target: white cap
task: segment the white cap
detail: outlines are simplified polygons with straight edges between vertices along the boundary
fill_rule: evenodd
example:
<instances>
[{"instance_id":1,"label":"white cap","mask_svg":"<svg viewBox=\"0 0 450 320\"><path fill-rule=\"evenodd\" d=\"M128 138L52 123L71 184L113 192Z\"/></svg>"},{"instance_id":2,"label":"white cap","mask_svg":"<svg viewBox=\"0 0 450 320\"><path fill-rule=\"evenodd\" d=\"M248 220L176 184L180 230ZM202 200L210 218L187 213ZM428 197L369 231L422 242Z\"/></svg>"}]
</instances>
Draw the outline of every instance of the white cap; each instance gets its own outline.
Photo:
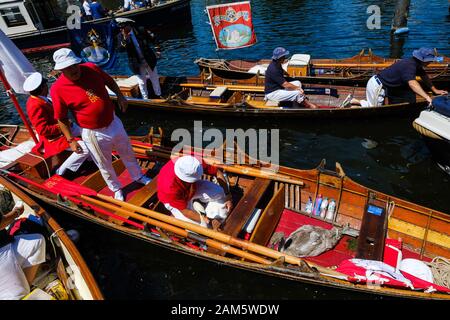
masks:
<instances>
[{"instance_id":1,"label":"white cap","mask_svg":"<svg viewBox=\"0 0 450 320\"><path fill-rule=\"evenodd\" d=\"M54 69L57 70L61 70L71 66L72 65L77 64L82 62L82 59L76 56L74 52L71 49L67 48L63 48L54 52L53 57L54 63L55 61L55 65Z\"/></svg>"},{"instance_id":2,"label":"white cap","mask_svg":"<svg viewBox=\"0 0 450 320\"><path fill-rule=\"evenodd\" d=\"M23 90L27 92L30 92L36 89L41 85L43 78L40 72L35 72L33 73L27 77L23 84Z\"/></svg>"},{"instance_id":3,"label":"white cap","mask_svg":"<svg viewBox=\"0 0 450 320\"><path fill-rule=\"evenodd\" d=\"M203 168L199 160L192 156L184 156L177 159L175 163L174 169L176 176L184 182L193 183L201 179L203 172Z\"/></svg>"}]
</instances>

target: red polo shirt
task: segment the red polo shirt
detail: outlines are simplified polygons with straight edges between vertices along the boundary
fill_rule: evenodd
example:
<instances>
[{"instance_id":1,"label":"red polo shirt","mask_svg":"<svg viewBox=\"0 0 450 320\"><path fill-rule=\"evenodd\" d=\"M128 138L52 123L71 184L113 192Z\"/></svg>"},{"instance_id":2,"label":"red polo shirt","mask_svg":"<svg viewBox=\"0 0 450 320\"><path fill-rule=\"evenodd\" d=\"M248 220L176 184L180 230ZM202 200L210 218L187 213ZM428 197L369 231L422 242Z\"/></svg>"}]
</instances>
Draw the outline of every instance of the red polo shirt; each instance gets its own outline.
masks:
<instances>
[{"instance_id":1,"label":"red polo shirt","mask_svg":"<svg viewBox=\"0 0 450 320\"><path fill-rule=\"evenodd\" d=\"M115 82L112 78L93 63L80 64L81 72L80 80L75 81L71 81L62 74L53 85L51 89L51 95L55 112L55 118L60 120L67 118L68 109L70 110L79 126L83 128L92 129L96 129L108 126L112 122L114 113L114 105L110 99L107 91L105 85L111 86Z\"/></svg>"},{"instance_id":2,"label":"red polo shirt","mask_svg":"<svg viewBox=\"0 0 450 320\"><path fill-rule=\"evenodd\" d=\"M58 153L68 148L69 145L66 139L63 135L57 122L54 117L54 112L51 104L40 97L30 96L26 105L27 113L31 123L34 127L39 136L39 143L33 148L33 152L38 153L42 153L40 148L44 147L44 156L49 157Z\"/></svg>"},{"instance_id":3,"label":"red polo shirt","mask_svg":"<svg viewBox=\"0 0 450 320\"><path fill-rule=\"evenodd\" d=\"M175 175L174 166L177 159L174 159L165 164L159 173L157 181L158 199L165 204L169 204L173 207L182 210L186 209L189 201L195 193L195 188L196 184L194 183L191 189L189 184L184 183ZM205 174L216 175L218 169L205 163L206 162L202 162L203 168Z\"/></svg>"}]
</instances>

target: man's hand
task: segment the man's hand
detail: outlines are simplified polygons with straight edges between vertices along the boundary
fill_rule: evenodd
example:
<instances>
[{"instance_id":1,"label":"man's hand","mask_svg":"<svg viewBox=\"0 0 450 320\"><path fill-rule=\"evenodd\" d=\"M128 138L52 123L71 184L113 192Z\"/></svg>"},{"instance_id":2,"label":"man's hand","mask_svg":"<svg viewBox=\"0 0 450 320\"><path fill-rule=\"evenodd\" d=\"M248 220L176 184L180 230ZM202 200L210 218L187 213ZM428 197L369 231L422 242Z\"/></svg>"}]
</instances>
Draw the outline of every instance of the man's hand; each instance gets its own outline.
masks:
<instances>
[{"instance_id":1,"label":"man's hand","mask_svg":"<svg viewBox=\"0 0 450 320\"><path fill-rule=\"evenodd\" d=\"M232 200L229 200L225 202L225 206L227 210L228 213L231 212L231 211L233 207L233 205Z\"/></svg>"},{"instance_id":2,"label":"man's hand","mask_svg":"<svg viewBox=\"0 0 450 320\"><path fill-rule=\"evenodd\" d=\"M70 149L74 152L78 154L84 153L83 152L83 150L76 140L72 140L69 144L70 145Z\"/></svg>"},{"instance_id":3,"label":"man's hand","mask_svg":"<svg viewBox=\"0 0 450 320\"><path fill-rule=\"evenodd\" d=\"M448 94L448 91L445 90L435 89L432 91L437 95L444 95Z\"/></svg>"},{"instance_id":4,"label":"man's hand","mask_svg":"<svg viewBox=\"0 0 450 320\"><path fill-rule=\"evenodd\" d=\"M124 114L126 112L128 107L128 103L126 99L123 95L117 97L117 101L120 109Z\"/></svg>"},{"instance_id":5,"label":"man's hand","mask_svg":"<svg viewBox=\"0 0 450 320\"><path fill-rule=\"evenodd\" d=\"M24 206L23 201L19 200L15 205L12 211L16 218L20 216L24 211Z\"/></svg>"},{"instance_id":6,"label":"man's hand","mask_svg":"<svg viewBox=\"0 0 450 320\"><path fill-rule=\"evenodd\" d=\"M304 90L300 87L299 86L298 91L302 94L304 94Z\"/></svg>"}]
</instances>

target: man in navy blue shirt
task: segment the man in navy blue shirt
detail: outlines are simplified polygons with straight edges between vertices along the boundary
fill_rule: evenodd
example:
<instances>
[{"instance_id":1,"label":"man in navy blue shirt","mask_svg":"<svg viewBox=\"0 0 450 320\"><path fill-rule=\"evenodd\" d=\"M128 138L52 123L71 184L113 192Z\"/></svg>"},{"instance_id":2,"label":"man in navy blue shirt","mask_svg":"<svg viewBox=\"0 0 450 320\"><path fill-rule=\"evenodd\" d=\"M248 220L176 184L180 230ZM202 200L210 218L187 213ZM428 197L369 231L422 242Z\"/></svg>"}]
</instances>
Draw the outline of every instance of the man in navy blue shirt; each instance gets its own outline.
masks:
<instances>
[{"instance_id":1,"label":"man in navy blue shirt","mask_svg":"<svg viewBox=\"0 0 450 320\"><path fill-rule=\"evenodd\" d=\"M99 19L105 17L105 10L97 0L93 0L91 4L89 5L90 7L93 20L94 19Z\"/></svg>"},{"instance_id":2,"label":"man in navy blue shirt","mask_svg":"<svg viewBox=\"0 0 450 320\"><path fill-rule=\"evenodd\" d=\"M351 104L360 104L364 107L375 106L381 106L384 102L386 96L389 104L406 102L411 103L416 103L416 94L424 98L427 102L431 103L432 99L415 78L420 76L425 86L435 94L438 95L447 94L448 92L444 90L440 90L435 87L426 73L424 68L437 58L433 49L427 48L421 48L413 51L413 57L403 59L395 63L391 66L385 69L378 74L373 76L368 82L366 89L366 100L359 101L355 99L351 99Z\"/></svg>"},{"instance_id":3,"label":"man in navy blue shirt","mask_svg":"<svg viewBox=\"0 0 450 320\"><path fill-rule=\"evenodd\" d=\"M288 82L285 77L287 73L282 66L287 60L289 53L284 47L276 47L273 52L272 61L265 72L265 99L278 102L283 101L291 101L296 102L303 107L310 108L317 108L317 106L308 101L307 97L304 94L300 81L296 81Z\"/></svg>"}]
</instances>

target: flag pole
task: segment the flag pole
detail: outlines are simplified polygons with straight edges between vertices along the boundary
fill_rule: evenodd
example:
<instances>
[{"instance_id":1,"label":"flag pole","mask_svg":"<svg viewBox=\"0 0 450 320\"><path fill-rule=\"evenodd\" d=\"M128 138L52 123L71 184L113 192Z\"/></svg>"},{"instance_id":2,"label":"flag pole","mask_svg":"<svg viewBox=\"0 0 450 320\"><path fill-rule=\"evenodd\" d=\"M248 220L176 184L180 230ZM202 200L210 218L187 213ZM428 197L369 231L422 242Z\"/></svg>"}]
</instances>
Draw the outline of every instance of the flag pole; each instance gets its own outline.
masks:
<instances>
[{"instance_id":1,"label":"flag pole","mask_svg":"<svg viewBox=\"0 0 450 320\"><path fill-rule=\"evenodd\" d=\"M0 67L0 79L4 86L7 94L10 98L12 101L22 120L25 126L29 132L35 143L38 144L38 141L36 136L34 132L31 127L31 126L22 109L11 87L4 74L2 69Z\"/></svg>"}]
</instances>

